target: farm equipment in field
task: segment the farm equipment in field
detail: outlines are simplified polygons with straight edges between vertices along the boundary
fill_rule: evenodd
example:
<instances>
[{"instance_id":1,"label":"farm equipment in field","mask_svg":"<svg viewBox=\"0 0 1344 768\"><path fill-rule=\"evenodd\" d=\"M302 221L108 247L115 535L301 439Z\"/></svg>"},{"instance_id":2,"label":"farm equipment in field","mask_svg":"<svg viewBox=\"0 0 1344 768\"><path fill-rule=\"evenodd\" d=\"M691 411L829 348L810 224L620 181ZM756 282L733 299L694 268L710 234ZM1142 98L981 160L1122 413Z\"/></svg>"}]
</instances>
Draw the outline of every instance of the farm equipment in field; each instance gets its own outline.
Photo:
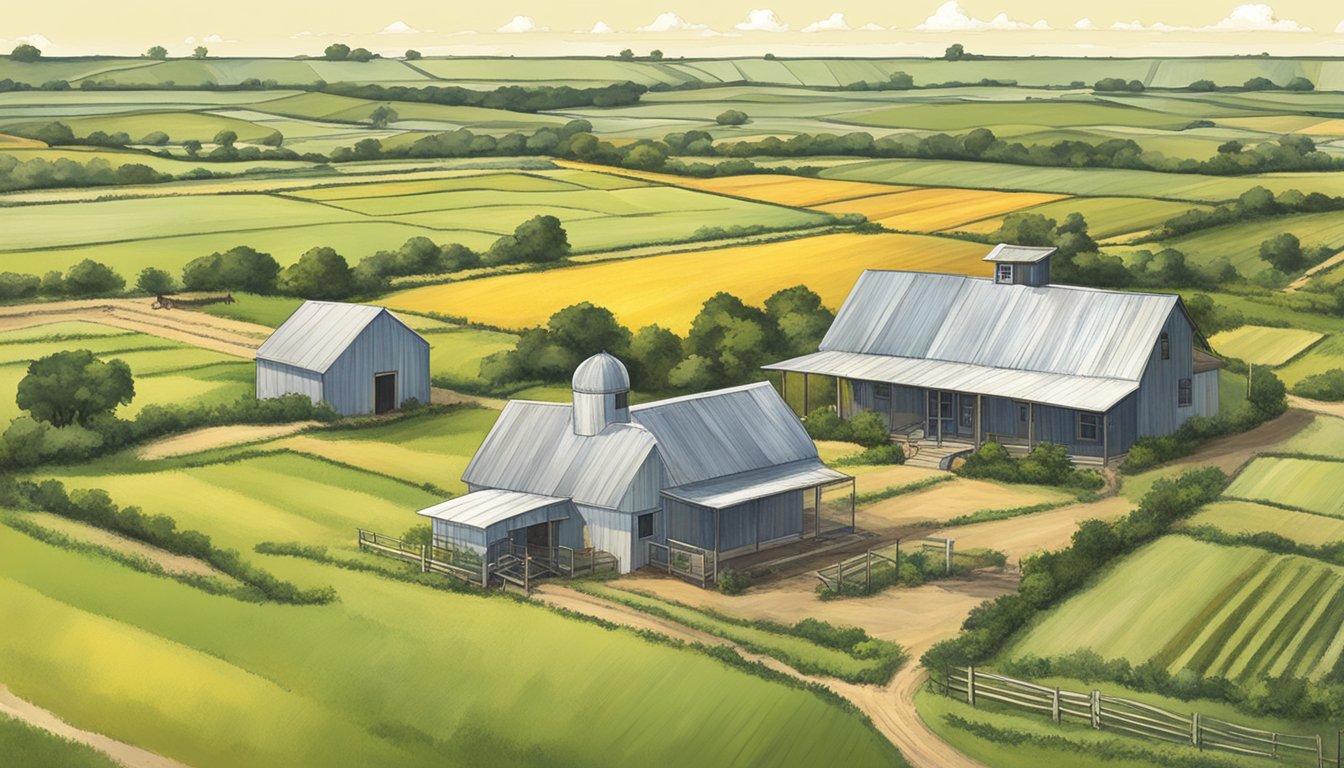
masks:
<instances>
[{"instance_id":1,"label":"farm equipment in field","mask_svg":"<svg viewBox=\"0 0 1344 768\"><path fill-rule=\"evenodd\" d=\"M159 294L152 305L152 309L166 309L189 308L217 304L232 304L236 302L231 293L221 295L215 295L184 297Z\"/></svg>"}]
</instances>

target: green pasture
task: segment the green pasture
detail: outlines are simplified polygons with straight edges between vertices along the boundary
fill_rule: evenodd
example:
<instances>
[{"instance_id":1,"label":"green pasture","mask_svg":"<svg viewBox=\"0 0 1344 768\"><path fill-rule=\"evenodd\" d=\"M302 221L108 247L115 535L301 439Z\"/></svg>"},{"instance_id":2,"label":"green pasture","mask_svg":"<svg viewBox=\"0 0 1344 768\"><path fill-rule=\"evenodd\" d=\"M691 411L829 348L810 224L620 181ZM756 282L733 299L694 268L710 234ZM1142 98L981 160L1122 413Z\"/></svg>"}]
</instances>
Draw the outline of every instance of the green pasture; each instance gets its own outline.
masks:
<instances>
[{"instance_id":1,"label":"green pasture","mask_svg":"<svg viewBox=\"0 0 1344 768\"><path fill-rule=\"evenodd\" d=\"M1344 368L1344 334L1331 334L1308 350L1305 354L1291 361L1275 372L1291 387L1305 377L1338 368Z\"/></svg>"},{"instance_id":2,"label":"green pasture","mask_svg":"<svg viewBox=\"0 0 1344 768\"><path fill-rule=\"evenodd\" d=\"M429 333L424 337L430 342L430 370L434 377L445 377L454 381L480 381L480 367L483 359L495 353L513 349L517 341L517 336L507 333L486 330L462 328Z\"/></svg>"},{"instance_id":3,"label":"green pasture","mask_svg":"<svg viewBox=\"0 0 1344 768\"><path fill-rule=\"evenodd\" d=\"M1305 545L1318 546L1344 541L1344 521L1268 505L1235 500L1213 502L1185 522L1190 527L1210 526L1231 534L1241 534L1272 533Z\"/></svg>"},{"instance_id":4,"label":"green pasture","mask_svg":"<svg viewBox=\"0 0 1344 768\"><path fill-rule=\"evenodd\" d=\"M1268 502L1322 515L1344 518L1344 494L1340 493L1344 479L1344 462L1284 457L1261 457L1255 459L1237 475L1224 494L1230 498Z\"/></svg>"},{"instance_id":5,"label":"green pasture","mask_svg":"<svg viewBox=\"0 0 1344 768\"><path fill-rule=\"evenodd\" d=\"M240 143L259 143L277 136L280 132L244 120L213 114L189 111L152 111L77 117L55 116L40 120L0 121L0 129L21 133L35 130L53 121L58 121L70 127L77 137L84 137L95 131L102 131L106 133L126 132L135 143L152 132L161 131L169 135L171 142L179 144L190 139L210 144L219 132L225 130L235 131Z\"/></svg>"},{"instance_id":6,"label":"green pasture","mask_svg":"<svg viewBox=\"0 0 1344 768\"><path fill-rule=\"evenodd\" d=\"M252 323L275 328L282 324L302 303L301 299L278 296L263 296L236 292L231 294L236 302L232 304L210 304L199 307L199 311L215 316Z\"/></svg>"},{"instance_id":7,"label":"green pasture","mask_svg":"<svg viewBox=\"0 0 1344 768\"><path fill-rule=\"evenodd\" d=\"M1137 665L1151 660L1176 673L1187 668L1202 675L1249 681L1273 674L1319 679L1334 667L1344 646L1344 579L1339 568L1302 557L1275 555L1252 547L1223 547L1180 536L1166 536L1106 568L1092 587L1070 598L1022 632L1006 652L1012 658L1030 655L1052 657L1087 648L1106 658L1124 658Z\"/></svg>"},{"instance_id":8,"label":"green pasture","mask_svg":"<svg viewBox=\"0 0 1344 768\"><path fill-rule=\"evenodd\" d=\"M1296 435L1276 447L1276 451L1289 454L1306 454L1344 459L1344 418L1317 415L1309 425Z\"/></svg>"},{"instance_id":9,"label":"green pasture","mask_svg":"<svg viewBox=\"0 0 1344 768\"><path fill-rule=\"evenodd\" d=\"M121 765L94 749L58 736L46 730L25 723L5 715L0 715L0 752L14 765L20 765L29 768L117 768Z\"/></svg>"},{"instance_id":10,"label":"green pasture","mask_svg":"<svg viewBox=\"0 0 1344 768\"><path fill-rule=\"evenodd\" d=\"M998 125L1032 125L1054 128L1073 126L1132 126L1154 128L1179 128L1190 121L1182 116L1102 102L1041 100L1029 102L1005 103L936 103L889 107L840 115L838 119L862 125L942 131L965 131L980 127L993 128Z\"/></svg>"},{"instance_id":11,"label":"green pasture","mask_svg":"<svg viewBox=\"0 0 1344 768\"><path fill-rule=\"evenodd\" d=\"M1101 239L1145 232L1182 213L1205 206L1186 203L1130 197L1077 197L1036 206L1021 211L1042 215L1061 223L1070 213L1082 214L1088 223L1091 236ZM957 230L988 234L994 231L1001 225L1004 217L999 216L962 226Z\"/></svg>"},{"instance_id":12,"label":"green pasture","mask_svg":"<svg viewBox=\"0 0 1344 768\"><path fill-rule=\"evenodd\" d=\"M1323 334L1308 330L1245 325L1216 334L1209 339L1211 346L1221 354L1240 359L1248 363L1273 367L1282 365L1297 356L1323 338Z\"/></svg>"},{"instance_id":13,"label":"green pasture","mask_svg":"<svg viewBox=\"0 0 1344 768\"><path fill-rule=\"evenodd\" d=\"M1291 233L1298 237L1305 249L1324 246L1334 250L1344 248L1344 212L1312 213L1248 221L1211 229L1165 240L1160 243L1145 244L1126 249L1110 249L1110 252L1122 255L1137 248L1152 250L1168 247L1179 249L1194 263L1207 265L1225 259L1244 276L1252 277L1271 268L1271 264L1260 257L1260 247L1263 242L1281 233Z\"/></svg>"}]
</instances>

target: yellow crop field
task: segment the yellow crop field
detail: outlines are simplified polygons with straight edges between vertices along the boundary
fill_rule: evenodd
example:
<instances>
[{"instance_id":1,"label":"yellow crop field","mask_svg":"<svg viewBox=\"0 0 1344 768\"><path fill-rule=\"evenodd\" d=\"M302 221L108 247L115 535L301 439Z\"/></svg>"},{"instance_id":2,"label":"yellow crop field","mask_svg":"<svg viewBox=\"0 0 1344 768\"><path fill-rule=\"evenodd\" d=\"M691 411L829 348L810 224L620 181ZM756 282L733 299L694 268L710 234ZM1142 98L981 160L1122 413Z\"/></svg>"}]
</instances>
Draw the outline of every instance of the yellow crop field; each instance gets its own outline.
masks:
<instances>
[{"instance_id":1,"label":"yellow crop field","mask_svg":"<svg viewBox=\"0 0 1344 768\"><path fill-rule=\"evenodd\" d=\"M909 231L934 232L1050 202L1066 199L1066 195L943 188L925 188L876 197L870 197L818 206L819 210L837 214L860 213L885 226Z\"/></svg>"},{"instance_id":2,"label":"yellow crop field","mask_svg":"<svg viewBox=\"0 0 1344 768\"><path fill-rule=\"evenodd\" d=\"M5 134L0 134L0 147L11 148L31 148L36 149L47 148L46 144L38 140Z\"/></svg>"},{"instance_id":3,"label":"yellow crop field","mask_svg":"<svg viewBox=\"0 0 1344 768\"><path fill-rule=\"evenodd\" d=\"M779 289L802 284L819 293L827 306L837 309L864 268L946 272L988 276L984 245L916 235L887 234L863 235L849 233L612 262L596 263L540 272L513 274L422 287L389 296L384 303L396 309L462 315L473 321L515 330L540 325L559 309L585 300L609 309L631 329L656 323L684 334L705 300L720 290L757 304Z\"/></svg>"},{"instance_id":4,"label":"yellow crop field","mask_svg":"<svg viewBox=\"0 0 1344 768\"><path fill-rule=\"evenodd\" d=\"M1324 334L1309 330L1246 325L1216 334L1209 339L1215 350L1252 364L1274 366L1282 365L1322 339Z\"/></svg>"}]
</instances>

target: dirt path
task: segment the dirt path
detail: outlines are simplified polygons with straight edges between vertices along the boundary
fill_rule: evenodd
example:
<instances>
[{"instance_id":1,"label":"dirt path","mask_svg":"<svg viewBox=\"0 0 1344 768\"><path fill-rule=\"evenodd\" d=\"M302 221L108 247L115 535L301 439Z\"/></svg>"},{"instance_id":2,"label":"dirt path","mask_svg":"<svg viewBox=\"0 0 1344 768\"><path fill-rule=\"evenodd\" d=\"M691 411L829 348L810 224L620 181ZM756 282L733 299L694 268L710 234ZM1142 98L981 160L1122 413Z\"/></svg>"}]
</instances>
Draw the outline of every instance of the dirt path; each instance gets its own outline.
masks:
<instances>
[{"instance_id":1,"label":"dirt path","mask_svg":"<svg viewBox=\"0 0 1344 768\"><path fill-rule=\"evenodd\" d=\"M254 359L256 348L273 330L264 326L185 310L153 310L151 298L136 299L100 299L65 301L0 307L0 331L68 321L93 322L148 334L248 359Z\"/></svg>"},{"instance_id":2,"label":"dirt path","mask_svg":"<svg viewBox=\"0 0 1344 768\"><path fill-rule=\"evenodd\" d=\"M1290 291L1296 291L1303 287L1310 282L1313 277L1323 272L1334 268L1344 263L1344 250L1309 269L1298 278L1290 283L1285 290Z\"/></svg>"},{"instance_id":3,"label":"dirt path","mask_svg":"<svg viewBox=\"0 0 1344 768\"><path fill-rule=\"evenodd\" d=\"M55 714L16 696L5 685L0 685L0 712L30 725L92 748L107 755L120 764L129 768L188 768L185 764L109 737L75 727L62 720Z\"/></svg>"},{"instance_id":4,"label":"dirt path","mask_svg":"<svg viewBox=\"0 0 1344 768\"><path fill-rule=\"evenodd\" d=\"M108 548L126 554L152 561L171 573L190 574L216 578L231 583L238 582L200 559L172 553L158 547L80 522L45 512L23 512L23 516L42 527L69 537L74 540Z\"/></svg>"},{"instance_id":5,"label":"dirt path","mask_svg":"<svg viewBox=\"0 0 1344 768\"><path fill-rule=\"evenodd\" d=\"M1134 501L1122 496L1111 496L1096 502L1070 505L1056 509L1008 519L941 529L927 535L955 539L957 549L986 547L1004 552L1010 564L1036 552L1063 548L1069 544L1079 522L1089 519L1112 520L1126 514L1134 508Z\"/></svg>"},{"instance_id":6,"label":"dirt path","mask_svg":"<svg viewBox=\"0 0 1344 768\"><path fill-rule=\"evenodd\" d=\"M204 428L154 441L143 446L136 452L137 459L154 460L195 453L207 450L291 435L318 424L314 421L299 422L268 425L230 425Z\"/></svg>"},{"instance_id":7,"label":"dirt path","mask_svg":"<svg viewBox=\"0 0 1344 768\"><path fill-rule=\"evenodd\" d=\"M1287 399L1290 407L1315 413L1344 418L1344 402L1328 402L1312 400L1288 394Z\"/></svg>"},{"instance_id":8,"label":"dirt path","mask_svg":"<svg viewBox=\"0 0 1344 768\"><path fill-rule=\"evenodd\" d=\"M1168 466L1176 472L1204 466L1217 466L1230 476L1256 455L1279 443L1286 441L1308 426L1314 417L1312 413L1296 408L1291 408L1282 415L1248 431L1212 440L1205 444L1194 454Z\"/></svg>"}]
</instances>

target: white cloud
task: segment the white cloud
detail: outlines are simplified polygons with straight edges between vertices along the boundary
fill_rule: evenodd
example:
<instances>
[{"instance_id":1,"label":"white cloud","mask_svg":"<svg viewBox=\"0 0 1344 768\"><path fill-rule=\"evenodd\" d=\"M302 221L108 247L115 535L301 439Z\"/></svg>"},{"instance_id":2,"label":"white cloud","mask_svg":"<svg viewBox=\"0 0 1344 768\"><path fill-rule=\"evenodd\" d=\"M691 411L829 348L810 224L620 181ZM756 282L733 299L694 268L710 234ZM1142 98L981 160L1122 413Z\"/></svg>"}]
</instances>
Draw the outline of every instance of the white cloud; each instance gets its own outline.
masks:
<instances>
[{"instance_id":1,"label":"white cloud","mask_svg":"<svg viewBox=\"0 0 1344 768\"><path fill-rule=\"evenodd\" d=\"M653 32L658 33L667 32L708 30L707 25L688 22L674 12L664 12L656 17L649 25L637 28L639 32Z\"/></svg>"},{"instance_id":2,"label":"white cloud","mask_svg":"<svg viewBox=\"0 0 1344 768\"><path fill-rule=\"evenodd\" d=\"M843 13L834 13L829 17L812 23L802 29L802 32L807 33L830 31L849 31L851 28L847 22Z\"/></svg>"},{"instance_id":3,"label":"white cloud","mask_svg":"<svg viewBox=\"0 0 1344 768\"><path fill-rule=\"evenodd\" d=\"M27 35L21 36L15 39L20 43L28 44L43 49L54 45L50 39L39 33L34 33Z\"/></svg>"},{"instance_id":4,"label":"white cloud","mask_svg":"<svg viewBox=\"0 0 1344 768\"><path fill-rule=\"evenodd\" d=\"M866 24L859 28L862 31L884 31L887 29L882 26L871 22Z\"/></svg>"},{"instance_id":5,"label":"white cloud","mask_svg":"<svg viewBox=\"0 0 1344 768\"><path fill-rule=\"evenodd\" d=\"M533 18L528 16L517 15L508 23L495 30L500 33L525 33L545 31L547 28L538 26Z\"/></svg>"},{"instance_id":6,"label":"white cloud","mask_svg":"<svg viewBox=\"0 0 1344 768\"><path fill-rule=\"evenodd\" d=\"M1268 32L1311 32L1310 28L1303 26L1292 20L1276 18L1272 6L1261 3L1239 5L1234 8L1230 15L1212 26L1202 28L1201 31Z\"/></svg>"},{"instance_id":7,"label":"white cloud","mask_svg":"<svg viewBox=\"0 0 1344 768\"><path fill-rule=\"evenodd\" d=\"M189 36L184 39L184 44L190 45L194 45L196 42L196 38L193 36Z\"/></svg>"},{"instance_id":8,"label":"white cloud","mask_svg":"<svg viewBox=\"0 0 1344 768\"><path fill-rule=\"evenodd\" d=\"M735 25L736 29L743 31L788 32L789 26L785 23L770 9L754 9L749 12L746 20Z\"/></svg>"},{"instance_id":9,"label":"white cloud","mask_svg":"<svg viewBox=\"0 0 1344 768\"><path fill-rule=\"evenodd\" d=\"M1344 20L1341 21L1337 26L1334 31L1337 33L1344 33Z\"/></svg>"},{"instance_id":10,"label":"white cloud","mask_svg":"<svg viewBox=\"0 0 1344 768\"><path fill-rule=\"evenodd\" d=\"M209 44L226 42L222 36L218 34L210 34L202 39L202 42Z\"/></svg>"},{"instance_id":11,"label":"white cloud","mask_svg":"<svg viewBox=\"0 0 1344 768\"><path fill-rule=\"evenodd\" d=\"M1090 18L1085 17L1080 19L1074 24L1074 28L1080 30L1093 30L1097 28Z\"/></svg>"},{"instance_id":12,"label":"white cloud","mask_svg":"<svg viewBox=\"0 0 1344 768\"><path fill-rule=\"evenodd\" d=\"M1021 30L1025 29L1048 30L1048 25L1043 19L1031 24L1010 19L1006 13L1001 13L987 21L972 17L962 8L957 0L949 0L938 7L936 12L915 28L921 31L969 31L992 30Z\"/></svg>"},{"instance_id":13,"label":"white cloud","mask_svg":"<svg viewBox=\"0 0 1344 768\"><path fill-rule=\"evenodd\" d=\"M1174 26L1159 22L1150 25L1146 25L1140 21L1136 20L1131 22L1116 22L1110 26L1112 30L1121 31L1154 32L1159 32L1164 33L1182 31L1190 31L1194 28L1183 26Z\"/></svg>"},{"instance_id":14,"label":"white cloud","mask_svg":"<svg viewBox=\"0 0 1344 768\"><path fill-rule=\"evenodd\" d=\"M612 34L615 30L603 21L598 20L591 29L587 31L587 34Z\"/></svg>"},{"instance_id":15,"label":"white cloud","mask_svg":"<svg viewBox=\"0 0 1344 768\"><path fill-rule=\"evenodd\" d=\"M389 35L412 34L419 34L420 30L414 28L402 21L398 20L391 23L381 30L378 34Z\"/></svg>"}]
</instances>

